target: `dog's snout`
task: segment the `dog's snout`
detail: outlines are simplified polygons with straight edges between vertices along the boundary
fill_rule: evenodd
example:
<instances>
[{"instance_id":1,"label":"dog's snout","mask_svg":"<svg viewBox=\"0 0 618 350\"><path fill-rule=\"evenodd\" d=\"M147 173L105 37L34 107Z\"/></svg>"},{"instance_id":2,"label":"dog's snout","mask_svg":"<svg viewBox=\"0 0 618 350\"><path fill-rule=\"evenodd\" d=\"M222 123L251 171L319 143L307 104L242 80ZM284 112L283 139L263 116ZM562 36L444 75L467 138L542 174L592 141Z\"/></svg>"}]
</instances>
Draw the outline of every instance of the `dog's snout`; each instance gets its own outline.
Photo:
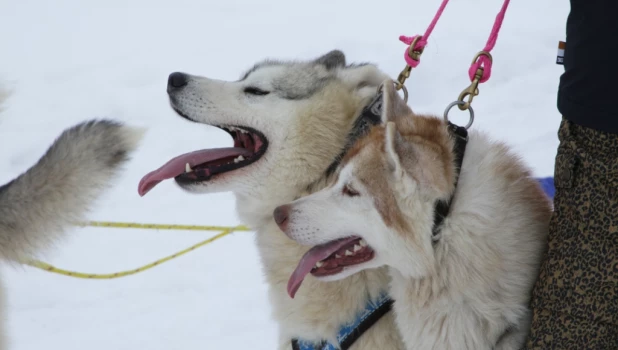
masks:
<instances>
[{"instance_id":1,"label":"dog's snout","mask_svg":"<svg viewBox=\"0 0 618 350\"><path fill-rule=\"evenodd\" d=\"M287 228L288 219L289 215L290 207L289 205L284 205L277 207L274 211L273 216L275 221L281 230L285 232Z\"/></svg>"},{"instance_id":2,"label":"dog's snout","mask_svg":"<svg viewBox=\"0 0 618 350\"><path fill-rule=\"evenodd\" d=\"M188 83L189 77L187 74L178 72L174 72L169 75L168 80L168 89L176 89L181 88L187 85Z\"/></svg>"}]
</instances>

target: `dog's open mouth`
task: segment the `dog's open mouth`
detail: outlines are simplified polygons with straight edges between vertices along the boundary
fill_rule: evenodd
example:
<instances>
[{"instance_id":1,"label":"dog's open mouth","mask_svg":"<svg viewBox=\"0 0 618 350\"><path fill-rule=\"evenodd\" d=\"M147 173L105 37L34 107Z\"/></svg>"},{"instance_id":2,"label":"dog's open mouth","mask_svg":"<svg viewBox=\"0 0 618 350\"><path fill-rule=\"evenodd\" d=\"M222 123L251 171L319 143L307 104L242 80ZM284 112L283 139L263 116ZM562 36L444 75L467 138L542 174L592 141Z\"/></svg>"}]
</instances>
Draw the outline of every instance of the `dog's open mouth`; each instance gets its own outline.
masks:
<instances>
[{"instance_id":1,"label":"dog's open mouth","mask_svg":"<svg viewBox=\"0 0 618 350\"><path fill-rule=\"evenodd\" d=\"M217 126L229 133L234 141L234 147L228 148L207 149L191 152L174 158L158 169L149 173L142 178L138 187L138 191L141 197L151 190L159 183L165 180L173 178L180 184L191 184L210 180L213 176L235 170L249 165L260 159L264 154L268 146L268 141L262 133L252 128L241 126Z\"/></svg>"},{"instance_id":2,"label":"dog's open mouth","mask_svg":"<svg viewBox=\"0 0 618 350\"><path fill-rule=\"evenodd\" d=\"M313 276L320 277L334 275L340 273L346 267L360 264L373 259L375 254L373 249L360 237L354 236L352 237L340 239L316 246L309 250L301 259L297 267L289 279L287 288L289 296L293 298L307 274L311 273Z\"/></svg>"}]
</instances>

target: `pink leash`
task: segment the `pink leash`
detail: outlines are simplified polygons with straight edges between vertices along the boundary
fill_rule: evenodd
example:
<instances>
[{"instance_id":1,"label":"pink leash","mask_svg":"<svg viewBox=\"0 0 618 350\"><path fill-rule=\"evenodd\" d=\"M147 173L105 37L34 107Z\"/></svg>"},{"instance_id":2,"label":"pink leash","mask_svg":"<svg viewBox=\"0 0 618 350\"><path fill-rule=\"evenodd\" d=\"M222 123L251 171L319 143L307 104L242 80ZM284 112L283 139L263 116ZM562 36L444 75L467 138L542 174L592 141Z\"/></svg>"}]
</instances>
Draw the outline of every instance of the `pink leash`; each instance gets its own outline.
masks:
<instances>
[{"instance_id":1,"label":"pink leash","mask_svg":"<svg viewBox=\"0 0 618 350\"><path fill-rule=\"evenodd\" d=\"M429 37L431 34L449 1L450 0L443 0L436 14L424 34L416 44L412 50L417 51L421 51L424 49L428 42ZM411 67L416 68L420 62L420 56L418 60L414 60L409 54L408 49L404 54L404 58L407 64ZM401 35L398 39L408 45L411 45L418 36L408 37Z\"/></svg>"},{"instance_id":2,"label":"pink leash","mask_svg":"<svg viewBox=\"0 0 618 350\"><path fill-rule=\"evenodd\" d=\"M478 56L472 64L469 70L470 81L473 81L478 68L483 68L483 73L479 82L484 83L490 78L491 74L492 61L488 55L483 54ZM509 4L510 0L504 0L503 6L497 16L488 40L483 50L489 54L494 47L507 9ZM416 43L412 50L422 52L428 42L429 37L442 14L449 0L443 0L436 14L424 34ZM416 60L411 57L409 53L409 48L404 54L404 58L408 66L415 68L420 64L420 56ZM399 40L410 46L418 36L408 37L402 35Z\"/></svg>"},{"instance_id":3,"label":"pink leash","mask_svg":"<svg viewBox=\"0 0 618 350\"><path fill-rule=\"evenodd\" d=\"M498 35L502 25L510 0L505 0L502 7L500 11L497 15L491 32L485 47L484 46L483 51L490 53L494 47L497 41ZM481 55L471 66L469 70L469 76L471 81L473 81L475 77L475 74L478 68L483 68L483 73L482 77L479 82L482 83L486 82L491 76L492 60L485 55Z\"/></svg>"}]
</instances>

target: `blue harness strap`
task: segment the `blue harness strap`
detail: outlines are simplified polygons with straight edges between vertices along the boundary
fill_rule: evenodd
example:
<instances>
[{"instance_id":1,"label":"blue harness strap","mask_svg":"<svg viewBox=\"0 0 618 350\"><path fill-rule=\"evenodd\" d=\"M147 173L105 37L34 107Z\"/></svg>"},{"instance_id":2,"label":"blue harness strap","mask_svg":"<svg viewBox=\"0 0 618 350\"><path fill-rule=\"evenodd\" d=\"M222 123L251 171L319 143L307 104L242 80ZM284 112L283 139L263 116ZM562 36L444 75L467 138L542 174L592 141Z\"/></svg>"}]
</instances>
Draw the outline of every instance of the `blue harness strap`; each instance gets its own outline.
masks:
<instances>
[{"instance_id":1,"label":"blue harness strap","mask_svg":"<svg viewBox=\"0 0 618 350\"><path fill-rule=\"evenodd\" d=\"M337 335L337 340L339 347L324 341L319 344L314 343L297 339L292 340L292 346L293 350L346 350L367 330L384 315L391 310L393 302L390 298L387 293L383 293L375 300L369 300L364 309L358 313L354 321L341 327Z\"/></svg>"}]
</instances>

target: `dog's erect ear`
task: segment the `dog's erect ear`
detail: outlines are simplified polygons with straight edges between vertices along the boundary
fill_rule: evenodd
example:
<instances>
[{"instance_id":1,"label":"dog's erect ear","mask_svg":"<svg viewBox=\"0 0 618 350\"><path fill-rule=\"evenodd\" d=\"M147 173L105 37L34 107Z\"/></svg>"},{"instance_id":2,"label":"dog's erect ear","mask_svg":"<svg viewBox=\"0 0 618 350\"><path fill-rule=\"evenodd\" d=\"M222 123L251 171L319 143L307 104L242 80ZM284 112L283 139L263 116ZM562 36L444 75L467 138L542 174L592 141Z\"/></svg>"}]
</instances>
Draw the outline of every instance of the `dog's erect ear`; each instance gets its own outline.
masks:
<instances>
[{"instance_id":1,"label":"dog's erect ear","mask_svg":"<svg viewBox=\"0 0 618 350\"><path fill-rule=\"evenodd\" d=\"M402 142L401 136L397 131L395 123L391 121L386 122L385 129L385 151L389 167L392 172L396 175L402 175L402 167L401 162L399 156L397 152L397 144Z\"/></svg>"},{"instance_id":2,"label":"dog's erect ear","mask_svg":"<svg viewBox=\"0 0 618 350\"><path fill-rule=\"evenodd\" d=\"M395 120L400 117L411 117L413 112L396 90L393 80L388 79L384 81L381 87L382 91L382 123L386 124L387 122Z\"/></svg>"},{"instance_id":3,"label":"dog's erect ear","mask_svg":"<svg viewBox=\"0 0 618 350\"><path fill-rule=\"evenodd\" d=\"M397 128L402 128L399 130L409 130L413 123L422 129L424 127L416 123L427 123L423 117L415 116L413 120L401 121L397 122L391 121L387 121L385 125L385 153L388 163L389 169L397 180L401 179L404 177L414 180L424 191L431 198L438 196L442 197L449 192L453 182L452 173L445 170L447 165L451 163L451 158L447 156L441 156L439 151L432 147L422 143L414 142L402 135Z\"/></svg>"},{"instance_id":4,"label":"dog's erect ear","mask_svg":"<svg viewBox=\"0 0 618 350\"><path fill-rule=\"evenodd\" d=\"M329 70L336 68L341 68L345 67L346 63L346 59L345 55L342 51L338 50L333 50L314 60L314 63L318 64L323 65Z\"/></svg>"}]
</instances>

